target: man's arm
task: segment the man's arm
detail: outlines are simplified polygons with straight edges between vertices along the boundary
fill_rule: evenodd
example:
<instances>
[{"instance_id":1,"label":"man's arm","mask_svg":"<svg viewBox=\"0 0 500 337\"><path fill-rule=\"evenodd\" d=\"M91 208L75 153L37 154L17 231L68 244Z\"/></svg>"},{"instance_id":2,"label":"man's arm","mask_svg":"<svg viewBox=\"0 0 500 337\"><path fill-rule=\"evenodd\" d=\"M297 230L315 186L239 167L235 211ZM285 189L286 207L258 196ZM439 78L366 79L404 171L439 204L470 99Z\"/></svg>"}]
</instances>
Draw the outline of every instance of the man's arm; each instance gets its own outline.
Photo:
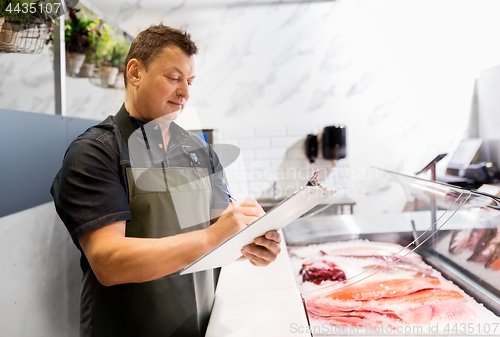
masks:
<instances>
[{"instance_id":1,"label":"man's arm","mask_svg":"<svg viewBox=\"0 0 500 337\"><path fill-rule=\"evenodd\" d=\"M238 203L232 203L215 224L206 229L158 239L125 237L126 221L121 221L110 224L82 235L78 239L92 268L98 279L103 285L108 286L126 283L136 283L150 281L172 273L183 268L259 217L263 214L262 208L254 201L248 200ZM279 252L279 245L275 240L275 234L271 234L270 238L259 237L255 241L263 241L254 245L245 246L244 254L255 265L266 265L273 261Z\"/></svg>"}]
</instances>

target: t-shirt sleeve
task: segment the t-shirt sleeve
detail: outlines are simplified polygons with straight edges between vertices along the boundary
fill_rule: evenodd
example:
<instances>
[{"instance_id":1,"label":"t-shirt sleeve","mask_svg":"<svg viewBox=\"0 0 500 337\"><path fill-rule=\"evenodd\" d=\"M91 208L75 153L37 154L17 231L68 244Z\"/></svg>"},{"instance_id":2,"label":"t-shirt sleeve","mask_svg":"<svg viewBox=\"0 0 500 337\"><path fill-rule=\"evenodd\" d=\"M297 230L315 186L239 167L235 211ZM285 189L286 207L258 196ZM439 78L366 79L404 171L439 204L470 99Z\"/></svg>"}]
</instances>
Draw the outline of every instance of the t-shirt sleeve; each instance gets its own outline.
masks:
<instances>
[{"instance_id":1,"label":"t-shirt sleeve","mask_svg":"<svg viewBox=\"0 0 500 337\"><path fill-rule=\"evenodd\" d=\"M57 212L67 228L74 242L78 245L78 238L84 234L114 222L132 219L131 218L127 194L119 174L119 159L110 150L97 140L89 138L76 139L68 149L63 160L63 166L55 178L51 190Z\"/></svg>"}]
</instances>

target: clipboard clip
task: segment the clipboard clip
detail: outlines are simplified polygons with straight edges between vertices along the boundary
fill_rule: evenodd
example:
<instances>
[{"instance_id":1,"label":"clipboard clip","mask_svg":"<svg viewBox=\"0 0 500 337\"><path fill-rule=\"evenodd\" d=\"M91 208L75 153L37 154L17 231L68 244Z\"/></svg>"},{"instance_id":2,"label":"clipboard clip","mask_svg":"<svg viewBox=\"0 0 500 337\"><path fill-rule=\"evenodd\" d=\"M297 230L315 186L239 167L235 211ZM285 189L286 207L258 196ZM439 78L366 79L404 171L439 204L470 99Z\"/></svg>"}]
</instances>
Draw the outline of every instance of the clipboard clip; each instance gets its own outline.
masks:
<instances>
[{"instance_id":1,"label":"clipboard clip","mask_svg":"<svg viewBox=\"0 0 500 337\"><path fill-rule=\"evenodd\" d=\"M313 175L310 179L306 185L307 186L317 186L322 187L319 183L318 181L319 169L316 169L316 170Z\"/></svg>"}]
</instances>

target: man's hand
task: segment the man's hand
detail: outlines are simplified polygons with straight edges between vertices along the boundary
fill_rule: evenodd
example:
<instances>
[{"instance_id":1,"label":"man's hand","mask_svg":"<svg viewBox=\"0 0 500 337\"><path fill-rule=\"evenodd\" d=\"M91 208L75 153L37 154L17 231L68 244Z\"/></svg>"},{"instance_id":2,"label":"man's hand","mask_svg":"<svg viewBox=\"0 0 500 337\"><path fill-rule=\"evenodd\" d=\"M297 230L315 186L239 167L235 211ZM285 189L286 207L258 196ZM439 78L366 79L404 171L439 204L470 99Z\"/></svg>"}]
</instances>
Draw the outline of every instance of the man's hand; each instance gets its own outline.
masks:
<instances>
[{"instance_id":1,"label":"man's hand","mask_svg":"<svg viewBox=\"0 0 500 337\"><path fill-rule=\"evenodd\" d=\"M262 267L268 265L275 260L277 256L281 250L280 245L281 239L280 234L276 231L269 231L264 234L266 235L254 239L254 243L248 245L243 247L242 251L243 256L247 258L253 265Z\"/></svg>"},{"instance_id":2,"label":"man's hand","mask_svg":"<svg viewBox=\"0 0 500 337\"><path fill-rule=\"evenodd\" d=\"M245 227L266 213L255 200L244 200L244 201L231 203L216 222L206 230L211 242L213 242L215 246L224 240ZM247 259L255 266L266 266L275 260L281 250L280 246L281 238L277 231L269 231L263 236L256 238L253 243L243 247L242 252L243 257Z\"/></svg>"},{"instance_id":3,"label":"man's hand","mask_svg":"<svg viewBox=\"0 0 500 337\"><path fill-rule=\"evenodd\" d=\"M214 224L206 229L205 229L210 243L212 247L215 247L222 242L260 217L265 214L261 206L254 200L246 200L239 202L241 201L232 202Z\"/></svg>"}]
</instances>

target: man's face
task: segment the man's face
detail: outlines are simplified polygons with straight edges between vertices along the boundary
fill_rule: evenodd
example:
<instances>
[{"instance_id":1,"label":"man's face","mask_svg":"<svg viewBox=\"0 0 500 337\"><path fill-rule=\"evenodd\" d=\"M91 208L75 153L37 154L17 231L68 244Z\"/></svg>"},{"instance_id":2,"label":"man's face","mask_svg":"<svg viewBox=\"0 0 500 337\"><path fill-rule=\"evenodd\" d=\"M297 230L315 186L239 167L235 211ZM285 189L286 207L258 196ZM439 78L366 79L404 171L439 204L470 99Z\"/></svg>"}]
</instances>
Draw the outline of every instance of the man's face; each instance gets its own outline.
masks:
<instances>
[{"instance_id":1,"label":"man's face","mask_svg":"<svg viewBox=\"0 0 500 337\"><path fill-rule=\"evenodd\" d=\"M142 119L149 121L155 120L159 118L158 122L166 122L174 120L178 117L184 108L189 98L190 87L194 79L194 57L188 55L178 47L174 46L164 48L162 52L154 59L147 71L143 65L137 89L137 98L136 105Z\"/></svg>"}]
</instances>

